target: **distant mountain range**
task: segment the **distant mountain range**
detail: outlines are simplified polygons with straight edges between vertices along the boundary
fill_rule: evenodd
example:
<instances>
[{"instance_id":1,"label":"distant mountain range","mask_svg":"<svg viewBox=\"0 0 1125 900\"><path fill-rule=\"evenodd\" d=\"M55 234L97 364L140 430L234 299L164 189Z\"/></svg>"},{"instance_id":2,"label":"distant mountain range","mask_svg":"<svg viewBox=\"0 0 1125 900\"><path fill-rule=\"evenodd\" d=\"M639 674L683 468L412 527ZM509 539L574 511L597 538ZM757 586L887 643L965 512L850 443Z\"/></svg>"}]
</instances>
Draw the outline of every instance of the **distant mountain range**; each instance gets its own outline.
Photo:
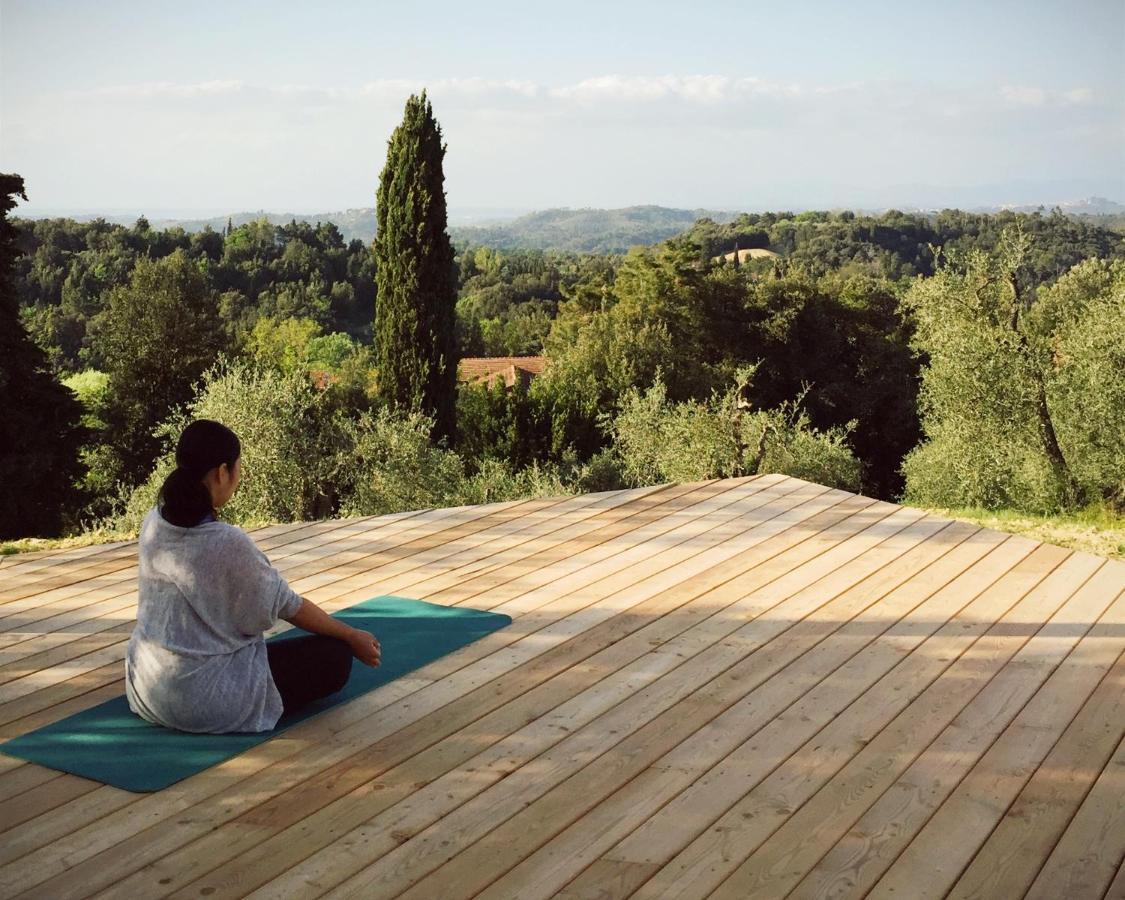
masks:
<instances>
[{"instance_id":1,"label":"distant mountain range","mask_svg":"<svg viewBox=\"0 0 1125 900\"><path fill-rule=\"evenodd\" d=\"M531 213L509 222L490 226L451 228L451 236L456 243L481 244L502 249L551 249L574 252L612 253L625 251L633 246L659 243L684 231L702 218L710 218L719 223L733 222L739 213L701 209L676 209L657 206L634 206L621 209L553 209Z\"/></svg>"},{"instance_id":2,"label":"distant mountain range","mask_svg":"<svg viewBox=\"0 0 1125 900\"><path fill-rule=\"evenodd\" d=\"M679 234L704 217L721 224L734 220L740 213L703 209L681 209L649 205L617 209L559 208L521 214L521 210L499 209L450 210L450 235L456 243L482 244L502 249L553 249L576 252L622 252L633 246L654 244ZM219 232L230 222L234 227L264 218L275 226L295 221L335 223L346 242L355 239L371 242L375 233L375 208L354 208L341 211L311 214L275 213L262 210L198 218L150 218L151 227L161 229L179 227L192 233L208 227ZM1099 196L1038 206L1022 205L975 207L972 212L993 213L1005 210L1020 212L1048 211L1057 207L1065 214L1080 217L1125 217L1125 205ZM140 213L123 211L101 214L90 211L42 210L23 217L30 218L68 217L81 221L103 218L116 224L133 225ZM898 207L903 212L932 213L938 210ZM880 214L884 209L854 209L857 214Z\"/></svg>"},{"instance_id":3,"label":"distant mountain range","mask_svg":"<svg viewBox=\"0 0 1125 900\"><path fill-rule=\"evenodd\" d=\"M1007 205L999 207L985 208L978 211L989 212L1001 210L1007 210L1017 212L1033 212L1039 209L1050 210L1057 206L1063 213L1070 215L1110 216L1125 215L1125 205L1102 197L1093 196L1080 200L1060 202L1056 204L1035 206L1021 205Z\"/></svg>"}]
</instances>

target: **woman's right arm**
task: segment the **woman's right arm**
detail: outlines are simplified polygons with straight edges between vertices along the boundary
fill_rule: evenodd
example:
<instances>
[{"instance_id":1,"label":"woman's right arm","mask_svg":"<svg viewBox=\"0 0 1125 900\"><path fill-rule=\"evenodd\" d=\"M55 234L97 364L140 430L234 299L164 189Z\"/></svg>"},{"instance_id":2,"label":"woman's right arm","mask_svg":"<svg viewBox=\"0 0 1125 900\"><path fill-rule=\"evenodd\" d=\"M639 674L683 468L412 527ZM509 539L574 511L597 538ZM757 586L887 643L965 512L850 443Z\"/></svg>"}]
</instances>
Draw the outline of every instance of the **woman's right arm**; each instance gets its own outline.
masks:
<instances>
[{"instance_id":1,"label":"woman's right arm","mask_svg":"<svg viewBox=\"0 0 1125 900\"><path fill-rule=\"evenodd\" d=\"M356 629L330 616L314 603L303 597L301 605L295 614L286 618L288 622L309 632L343 640L348 643L354 656L364 664L374 667L379 665L381 650L378 640L368 632Z\"/></svg>"}]
</instances>

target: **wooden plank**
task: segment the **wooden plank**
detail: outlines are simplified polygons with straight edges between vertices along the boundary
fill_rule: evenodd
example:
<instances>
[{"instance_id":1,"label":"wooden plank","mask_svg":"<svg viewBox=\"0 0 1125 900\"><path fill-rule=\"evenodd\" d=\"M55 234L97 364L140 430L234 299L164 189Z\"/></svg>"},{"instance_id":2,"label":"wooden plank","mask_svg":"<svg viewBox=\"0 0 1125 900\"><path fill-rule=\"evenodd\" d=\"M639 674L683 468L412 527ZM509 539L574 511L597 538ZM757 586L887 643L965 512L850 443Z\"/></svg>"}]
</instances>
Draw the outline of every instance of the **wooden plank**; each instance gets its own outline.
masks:
<instances>
[{"instance_id":1,"label":"wooden plank","mask_svg":"<svg viewBox=\"0 0 1125 900\"><path fill-rule=\"evenodd\" d=\"M949 893L950 898L1023 896L1026 892L1125 734L1125 655L1119 655L1113 669L1102 681L1050 754L1037 771Z\"/></svg>"},{"instance_id":2,"label":"wooden plank","mask_svg":"<svg viewBox=\"0 0 1125 900\"><path fill-rule=\"evenodd\" d=\"M23 552L0 556L0 576L30 572L78 561L91 555L110 551L129 544L135 544L135 540L123 540L101 544L93 544L82 547L57 550L44 550Z\"/></svg>"},{"instance_id":3,"label":"wooden plank","mask_svg":"<svg viewBox=\"0 0 1125 900\"><path fill-rule=\"evenodd\" d=\"M305 523L300 529L260 541L258 546L274 560L291 561L310 548L318 555L325 555L327 547L351 535L371 532L373 521L380 532L387 533L446 518L458 510L437 510L416 514L398 514L378 519L349 520L345 526L332 523ZM77 609L103 598L129 595L136 579L136 554L134 549L130 566L111 573L50 591L40 592L26 599L0 607L0 627L6 631L16 629L21 621L35 622L45 614L35 615L34 610L48 606L46 614L69 609Z\"/></svg>"},{"instance_id":4,"label":"wooden plank","mask_svg":"<svg viewBox=\"0 0 1125 900\"><path fill-rule=\"evenodd\" d=\"M123 667L120 661L115 661L98 668L84 672L63 682L45 687L0 705L0 733L6 737L13 737L24 732L12 727L17 721L36 714L57 704L76 698L114 682L118 685L117 693L123 693Z\"/></svg>"},{"instance_id":5,"label":"wooden plank","mask_svg":"<svg viewBox=\"0 0 1125 900\"><path fill-rule=\"evenodd\" d=\"M612 900L626 897L651 874L651 867L645 864L600 858L586 868L579 879L574 880L555 894L556 900Z\"/></svg>"},{"instance_id":6,"label":"wooden plank","mask_svg":"<svg viewBox=\"0 0 1125 900\"><path fill-rule=\"evenodd\" d=\"M349 715L355 715L357 721L362 718L366 708L365 702L361 702L367 698L360 698L360 700L355 701L345 710L334 710L326 714L316 721L320 722L323 721L326 723L336 721L342 718L347 719ZM93 838L95 844L104 838L104 833L100 831L92 832L87 828L82 830L84 833L81 838L86 839ZM169 814L173 814L169 810L175 811L176 805L167 803L160 806L155 812L162 817ZM346 729L342 729L339 739L342 741L351 736ZM383 720L387 722L386 729L387 733L392 733L395 728L391 727L390 720ZM32 873L33 878L42 875L41 869L35 869ZM412 719L418 717L411 710L410 717ZM683 504L678 498L672 504ZM169 791L174 794L179 792L174 788ZM329 759L324 765L330 765L333 760ZM80 852L76 847L72 852L76 854ZM512 663L513 666L518 665L519 661L517 660ZM136 823L136 817L132 817L134 827ZM183 792L188 795L186 787ZM253 752L246 756L254 756ZM322 755L321 760L327 758ZM651 514L658 515L655 511ZM166 790L165 795L170 793ZM325 755L330 757L330 753ZM379 725L383 725L382 721ZM205 794L202 796L209 796Z\"/></svg>"},{"instance_id":7,"label":"wooden plank","mask_svg":"<svg viewBox=\"0 0 1125 900\"><path fill-rule=\"evenodd\" d=\"M626 896L693 839L734 800L730 784L743 784L741 773L734 781L724 780L722 767L711 769L740 745L747 744L747 753L763 755L758 749L766 743L773 755L783 752L776 737L749 741L769 718L756 702L756 691L703 727L652 767L682 774L678 787L691 786L676 802L660 809L668 797L640 793L634 781L605 803L607 814L619 818L595 839L585 840L578 823L570 827L555 856L569 853L574 857L559 868L563 874L578 872L595 854L609 852L574 881L566 893L578 896L597 893L601 871L607 867L618 872L619 886L611 896ZM956 525L957 531L941 531L953 545L951 550L848 623L804 658L806 664L833 644L858 640L859 650L830 676L829 684L840 679L859 690L892 667L968 602L962 588L983 589L1027 553L1031 546L994 552L1006 536ZM870 586L878 594L877 579L859 584L848 593L862 592ZM886 583L894 583L893 565L878 575ZM955 543L968 532L970 536L963 543ZM791 746L795 736L784 735Z\"/></svg>"},{"instance_id":8,"label":"wooden plank","mask_svg":"<svg viewBox=\"0 0 1125 900\"><path fill-rule=\"evenodd\" d=\"M26 764L8 770L0 774L0 801L6 801L24 792L60 776L59 772L54 770L34 765Z\"/></svg>"},{"instance_id":9,"label":"wooden plank","mask_svg":"<svg viewBox=\"0 0 1125 900\"><path fill-rule=\"evenodd\" d=\"M834 671L825 689L837 680L856 684L859 693L881 684L888 697L877 696L880 703L895 702L905 706L899 686L908 685L911 693L920 690L929 673L917 670L920 658L908 659L998 579L1028 555L1034 544L1009 541L995 532L980 531L889 596L872 610L874 623L863 617L844 626L817 650L822 654L836 644L858 643L858 651ZM776 765L796 747L785 726L794 716L773 725L770 732L759 731L768 720L759 713L752 694L658 761L656 767L681 771L692 778L691 789L614 847L609 858L653 864L667 862L734 801L726 778L746 784L746 772L738 768L749 760ZM799 736L812 721L805 707L814 705L823 693L823 688L793 709L799 724L792 732Z\"/></svg>"},{"instance_id":10,"label":"wooden plank","mask_svg":"<svg viewBox=\"0 0 1125 900\"><path fill-rule=\"evenodd\" d=\"M17 829L6 834L4 840L0 842L0 865L5 865L36 849L46 847L79 829L83 823L75 820L71 812L72 802L41 814L26 822ZM82 795L77 802L86 814L94 819L101 819L136 801L136 794L101 785L89 793Z\"/></svg>"},{"instance_id":11,"label":"wooden plank","mask_svg":"<svg viewBox=\"0 0 1125 900\"><path fill-rule=\"evenodd\" d=\"M136 799L104 786L9 829L0 845L0 895L29 887L33 896L121 895L318 896L330 887L343 894L360 882L341 880L406 848L426 850L420 836L477 803L484 832L442 869L400 882L416 897L452 878L451 897L485 889L487 896L622 896L653 873L653 863L609 859L604 855L707 771L685 747L720 753L724 762L743 765L715 723L746 728L755 712L750 703L735 717L740 696L797 678L805 695L769 721L765 733L795 735L802 715L832 716L843 683L868 670L856 662L893 623L898 590L874 592L908 556L918 567L925 542L862 576L874 595L863 606L861 581L819 606L779 612L789 629L762 644L756 663L777 659L776 645L805 634L809 642L756 688L727 680L725 671L711 682L694 679L702 694L697 704L678 703L619 737L593 736L600 720L705 654L739 646L737 630L722 638L708 620L725 618L737 629L749 624L747 603L728 602L737 585L753 579L792 577L837 546L816 529L799 540L793 526L750 548L769 554L738 576L741 513L712 502L702 505L694 522L681 514L670 530L630 528L604 539L627 522L628 516L601 530L577 513L528 517L526 531L511 522L486 542L474 528L440 554L430 552L417 566L394 563L381 574L354 566L360 546L353 545L310 559L299 559L324 606L340 605L381 583L419 586L440 601L508 609L517 617L513 627L438 662L420 684L377 707L353 703L158 796ZM506 816L502 803L543 759L548 760L546 794L530 784L523 800L540 806ZM79 676L42 693L67 706L84 701L75 686L97 695L110 683ZM601 754L559 782L552 764L567 741L592 728L569 749ZM23 671L66 663L61 643L43 642ZM54 708L13 700L0 714L22 711L17 723L41 719ZM109 641L117 623L75 636L74 651L95 648L90 635ZM646 746L677 734L685 735L662 759L646 761ZM668 552L637 552L638 543L660 546L664 533L678 536ZM814 686L812 667L846 659ZM710 716L691 730L670 712ZM0 678L16 671L29 654L0 663ZM1060 748L1083 728L1060 723ZM13 789L32 777L3 767ZM498 813L483 809L490 791L502 800ZM890 538L860 554L889 553ZM325 574L330 560L341 566L338 582ZM567 554L566 533L576 534L574 556ZM1114 859L1112 835L1105 839L1105 859ZM1102 890L1117 874L1118 856ZM741 660L757 651L741 645Z\"/></svg>"},{"instance_id":12,"label":"wooden plank","mask_svg":"<svg viewBox=\"0 0 1125 900\"><path fill-rule=\"evenodd\" d=\"M541 568L545 556L577 537L599 531L612 522L621 521L640 511L636 500L659 493L664 500L676 496L662 488L648 488L633 492L617 492L586 496L599 498L595 502L573 503L549 516L520 518L457 551L437 559L421 560L437 573L418 581L417 565L408 572L410 581L403 581L402 573L380 572L381 584L390 594L407 585L417 596L427 597L452 585L466 583L468 579L501 569L511 578L513 564L528 561ZM488 553L479 552L481 544L487 544Z\"/></svg>"},{"instance_id":13,"label":"wooden plank","mask_svg":"<svg viewBox=\"0 0 1125 900\"><path fill-rule=\"evenodd\" d=\"M704 485L684 497L701 498L689 504L677 504L675 509L645 522L635 529L626 525L619 535L604 541L598 536L592 539L597 546L555 563L549 572L533 563L546 580L540 587L522 592L518 597L499 607L489 602L489 608L515 616L527 611L542 597L550 598L556 596L559 576L589 584L630 564L637 559L652 555L654 547L651 542L663 534L711 515L717 515L726 507L748 495L773 489L778 481L764 475L762 479L723 486ZM481 582L473 581L465 594L454 592L442 602L459 603L470 595L479 595L490 581L487 577ZM361 575L355 589L337 596L337 603L353 602L370 589L370 582ZM507 573L498 577L499 582L509 581ZM576 549L584 546L578 541ZM783 492L793 487L782 487Z\"/></svg>"},{"instance_id":14,"label":"wooden plank","mask_svg":"<svg viewBox=\"0 0 1125 900\"><path fill-rule=\"evenodd\" d=\"M1096 576L1085 584L1051 621L1042 627L926 749L922 750L888 790L871 805L820 864L798 893L802 896L817 896L828 882L836 888L853 881L857 890L868 890L890 868L897 867L896 856L909 862L914 853L899 854L912 841L933 833L931 822L949 822L949 814L967 815L971 821L958 821L955 829L974 853L997 820L984 811L985 797L1002 780L990 766L1003 755L1014 734L1026 734L1021 727L1043 707L1039 699L1053 698L1061 688L1065 694L1074 686L1072 676L1087 677L1083 647L1076 656L1070 652L1114 597L1104 591L1105 580ZM966 862L963 851L950 847L952 875L934 876L945 894ZM934 889L929 884L912 886L912 893L929 896ZM804 867L794 866L785 884L804 874ZM966 801L973 804L973 811L967 814ZM1099 680L1109 665L1099 668ZM962 783L975 764L979 767Z\"/></svg>"},{"instance_id":15,"label":"wooden plank","mask_svg":"<svg viewBox=\"0 0 1125 900\"><path fill-rule=\"evenodd\" d=\"M56 560L45 561L34 571L16 571L0 568L0 608L4 604L39 591L43 591L84 580L92 572L109 571L112 567L135 556L135 541L72 561Z\"/></svg>"},{"instance_id":16,"label":"wooden plank","mask_svg":"<svg viewBox=\"0 0 1125 900\"><path fill-rule=\"evenodd\" d=\"M330 589L336 602L340 603L341 585L358 576L367 592L377 587L379 593L395 593L396 586L413 585L419 581L419 573L456 565L490 560L506 549L524 542L520 532L527 529L531 540L543 531L548 532L597 517L599 513L625 504L628 499L617 492L598 499L592 509L586 509L594 502L589 495L525 511L513 510L512 514L490 520L487 526L479 523L453 540L419 547L417 552L405 554L377 566L377 581L372 582L371 575L375 571L370 554L346 560L330 568L305 573L291 582L291 586L304 596L317 597Z\"/></svg>"},{"instance_id":17,"label":"wooden plank","mask_svg":"<svg viewBox=\"0 0 1125 900\"><path fill-rule=\"evenodd\" d=\"M1125 855L1125 741L1121 742L1024 897L1028 900L1056 900L1060 898L1100 897L1115 881L1119 889L1123 879L1115 877Z\"/></svg>"},{"instance_id":18,"label":"wooden plank","mask_svg":"<svg viewBox=\"0 0 1125 900\"><path fill-rule=\"evenodd\" d=\"M0 843L6 839L6 832L39 815L60 806L97 788L99 784L90 780L67 774L63 774L28 791L0 803Z\"/></svg>"},{"instance_id":19,"label":"wooden plank","mask_svg":"<svg viewBox=\"0 0 1125 900\"><path fill-rule=\"evenodd\" d=\"M1116 875L1104 896L1105 900L1125 900L1125 858L1119 866Z\"/></svg>"},{"instance_id":20,"label":"wooden plank","mask_svg":"<svg viewBox=\"0 0 1125 900\"><path fill-rule=\"evenodd\" d=\"M74 608L39 619L28 626L35 630L17 633L21 640L9 643L0 654L0 658L11 661L41 650L67 643L71 634L76 641L82 636L114 628L125 631L131 631L136 603L135 574L113 589L98 592L97 596L88 596L81 604L71 604ZM403 529L416 528L417 524L408 524L402 521L406 516L397 515L380 519L374 528L367 527L358 540L377 538L382 541L395 534L405 537ZM288 576L294 571L295 561L294 550L304 546L299 543L289 545L273 555L272 561L278 569ZM328 546L337 546L337 539L323 541ZM365 523L359 522L352 527L363 528ZM328 555L327 546L321 555ZM432 525L435 519L426 520ZM119 620L127 615L125 622ZM0 638L9 636L1 633Z\"/></svg>"},{"instance_id":21,"label":"wooden plank","mask_svg":"<svg viewBox=\"0 0 1125 900\"><path fill-rule=\"evenodd\" d=\"M191 803L183 801L186 782L140 798L109 786L100 788L78 801L84 808L94 805L100 810L107 801L123 795L131 801L128 805L85 823L49 843L37 844L38 849L0 868L0 896L13 896L33 888L50 875L65 871L83 858L81 848L88 848L91 841L112 845L116 843L116 829L128 829L129 833L141 833L149 826L165 822L183 814ZM313 751L314 746L301 741L290 732L190 779L190 791L211 795L220 795L227 804L243 802L247 795L231 789L261 770L302 750ZM362 697L362 713L392 705L398 700L418 690L418 681L405 677ZM111 877L99 884L92 881L85 890L80 884L73 887L75 896L86 896L99 887L114 882ZM66 851L75 846L76 858L70 859ZM188 827L191 821L180 818L178 822ZM37 825L47 817L41 817L30 824ZM24 834L22 829L14 836L17 840ZM8 855L6 843L0 850ZM140 865L144 858L141 854L136 864Z\"/></svg>"},{"instance_id":22,"label":"wooden plank","mask_svg":"<svg viewBox=\"0 0 1125 900\"><path fill-rule=\"evenodd\" d=\"M893 636L910 646L909 655L795 753L783 744L775 754L770 742L751 739L725 762L744 771L745 794L708 825L681 851L664 864L638 892L638 896L702 896L713 889L847 763L863 746L874 748L863 758L876 757L887 743L894 747L894 759L900 758L902 743L912 745L917 729L931 727L944 714L952 718L981 686L976 667L983 667L985 677L997 669L1019 646L1002 647L981 659L970 652L979 637L994 627L997 618L1036 614L1046 608L1052 612L1066 597L1035 588L1064 561L1067 552L1041 546L1025 556L1027 548L1035 542L1012 538L1003 544L1023 559L1012 567L1010 556L988 580L974 583L975 571L955 581L945 597L961 608L947 623L939 612L936 631L923 628L923 640L911 640L911 625ZM815 829L821 824L809 814L803 842L816 846Z\"/></svg>"},{"instance_id":23,"label":"wooden plank","mask_svg":"<svg viewBox=\"0 0 1125 900\"><path fill-rule=\"evenodd\" d=\"M124 639L117 645L119 650L118 655L124 655ZM127 623L122 627L118 627L118 631L119 630L125 631L126 629L131 630L133 625ZM396 558L404 557L402 552L397 552ZM287 567L283 564L279 567L283 569L281 570L286 570ZM400 535L400 537L408 537L408 535ZM102 658L105 658L106 654L101 654ZM323 597L317 597L319 601ZM27 714L25 710L22 714ZM640 492L643 493L648 493L646 489L646 492ZM427 545L424 543L423 547Z\"/></svg>"},{"instance_id":24,"label":"wooden plank","mask_svg":"<svg viewBox=\"0 0 1125 900\"><path fill-rule=\"evenodd\" d=\"M122 673L111 670L106 674L106 681L83 692L30 712L6 724L0 726L0 740L6 740L34 730L113 698L124 693L123 677L113 677ZM11 759L2 755L0 750L0 760Z\"/></svg>"},{"instance_id":25,"label":"wooden plank","mask_svg":"<svg viewBox=\"0 0 1125 900\"><path fill-rule=\"evenodd\" d=\"M132 623L123 623L93 634L75 636L70 640L28 655L24 655L17 659L0 666L0 686L54 666L64 664L94 652L106 649L127 640L132 630Z\"/></svg>"}]
</instances>

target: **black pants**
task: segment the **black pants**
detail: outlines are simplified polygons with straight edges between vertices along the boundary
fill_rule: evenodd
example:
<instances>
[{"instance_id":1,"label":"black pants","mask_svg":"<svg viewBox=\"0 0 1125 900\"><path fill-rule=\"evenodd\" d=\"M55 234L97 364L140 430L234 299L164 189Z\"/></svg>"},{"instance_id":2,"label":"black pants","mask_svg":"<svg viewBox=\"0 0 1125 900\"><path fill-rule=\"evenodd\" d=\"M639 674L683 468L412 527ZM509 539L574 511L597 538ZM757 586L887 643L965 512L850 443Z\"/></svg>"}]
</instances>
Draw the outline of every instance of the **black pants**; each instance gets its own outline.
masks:
<instances>
[{"instance_id":1,"label":"black pants","mask_svg":"<svg viewBox=\"0 0 1125 900\"><path fill-rule=\"evenodd\" d=\"M274 682L281 696L285 713L290 713L309 703L338 691L345 685L350 675L353 655L348 644L342 640L318 635L308 635L297 638L267 642L268 660Z\"/></svg>"}]
</instances>

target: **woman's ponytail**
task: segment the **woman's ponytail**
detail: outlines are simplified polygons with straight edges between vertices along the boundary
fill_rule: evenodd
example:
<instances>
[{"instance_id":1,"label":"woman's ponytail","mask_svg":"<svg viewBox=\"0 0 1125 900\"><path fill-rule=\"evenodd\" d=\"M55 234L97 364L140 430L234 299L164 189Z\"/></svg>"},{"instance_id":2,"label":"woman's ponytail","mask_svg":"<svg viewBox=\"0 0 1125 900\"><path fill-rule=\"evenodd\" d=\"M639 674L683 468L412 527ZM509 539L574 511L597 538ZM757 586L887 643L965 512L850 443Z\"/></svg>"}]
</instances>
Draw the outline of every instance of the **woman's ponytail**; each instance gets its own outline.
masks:
<instances>
[{"instance_id":1,"label":"woman's ponytail","mask_svg":"<svg viewBox=\"0 0 1125 900\"><path fill-rule=\"evenodd\" d=\"M160 490L159 499L162 514L166 521L181 527L191 527L197 524L213 510L211 495L201 478L193 477L186 469L177 468L171 472L164 482Z\"/></svg>"},{"instance_id":2,"label":"woman's ponytail","mask_svg":"<svg viewBox=\"0 0 1125 900\"><path fill-rule=\"evenodd\" d=\"M229 428L211 420L196 420L186 427L179 440L176 451L176 468L165 480L160 490L158 501L163 518L172 524L182 527L194 527L213 511L212 497L202 479L208 472L224 463L232 468L240 456L241 450L239 439Z\"/></svg>"}]
</instances>

